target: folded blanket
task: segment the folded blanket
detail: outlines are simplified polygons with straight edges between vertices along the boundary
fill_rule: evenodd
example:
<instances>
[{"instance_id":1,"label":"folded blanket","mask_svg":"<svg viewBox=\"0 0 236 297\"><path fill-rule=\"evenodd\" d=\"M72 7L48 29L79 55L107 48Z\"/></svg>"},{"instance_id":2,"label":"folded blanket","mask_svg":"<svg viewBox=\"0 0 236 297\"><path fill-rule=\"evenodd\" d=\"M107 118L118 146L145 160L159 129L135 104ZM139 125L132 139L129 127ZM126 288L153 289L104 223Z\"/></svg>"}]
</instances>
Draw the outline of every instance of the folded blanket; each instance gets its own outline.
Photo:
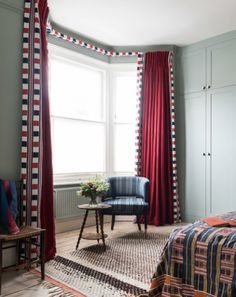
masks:
<instances>
[{"instance_id":1,"label":"folded blanket","mask_svg":"<svg viewBox=\"0 0 236 297\"><path fill-rule=\"evenodd\" d=\"M10 181L2 180L0 180L0 234L15 234L19 233L19 229L15 222L15 219L17 215L17 199L15 183Z\"/></svg>"},{"instance_id":2,"label":"folded blanket","mask_svg":"<svg viewBox=\"0 0 236 297\"><path fill-rule=\"evenodd\" d=\"M203 219L203 222L207 223L209 226L216 227L236 227L236 219L230 218L225 218L218 216L215 216L211 217L207 217Z\"/></svg>"},{"instance_id":3,"label":"folded blanket","mask_svg":"<svg viewBox=\"0 0 236 297\"><path fill-rule=\"evenodd\" d=\"M231 227L236 227L236 219L229 219L231 220L227 220L227 221Z\"/></svg>"}]
</instances>

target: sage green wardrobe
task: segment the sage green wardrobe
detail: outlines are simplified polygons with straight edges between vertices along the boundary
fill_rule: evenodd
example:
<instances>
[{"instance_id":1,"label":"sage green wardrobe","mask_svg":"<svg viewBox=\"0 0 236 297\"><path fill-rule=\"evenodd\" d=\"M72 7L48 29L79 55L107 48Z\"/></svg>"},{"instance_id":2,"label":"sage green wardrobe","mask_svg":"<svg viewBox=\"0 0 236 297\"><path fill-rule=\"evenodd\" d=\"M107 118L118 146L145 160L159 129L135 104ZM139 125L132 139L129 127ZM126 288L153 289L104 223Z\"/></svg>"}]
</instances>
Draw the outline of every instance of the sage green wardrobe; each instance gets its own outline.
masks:
<instances>
[{"instance_id":1,"label":"sage green wardrobe","mask_svg":"<svg viewBox=\"0 0 236 297\"><path fill-rule=\"evenodd\" d=\"M218 214L230 211L236 211L236 31L234 31L178 50L176 67L177 65L177 139L179 163L179 186L185 221L193 221L202 217Z\"/></svg>"}]
</instances>

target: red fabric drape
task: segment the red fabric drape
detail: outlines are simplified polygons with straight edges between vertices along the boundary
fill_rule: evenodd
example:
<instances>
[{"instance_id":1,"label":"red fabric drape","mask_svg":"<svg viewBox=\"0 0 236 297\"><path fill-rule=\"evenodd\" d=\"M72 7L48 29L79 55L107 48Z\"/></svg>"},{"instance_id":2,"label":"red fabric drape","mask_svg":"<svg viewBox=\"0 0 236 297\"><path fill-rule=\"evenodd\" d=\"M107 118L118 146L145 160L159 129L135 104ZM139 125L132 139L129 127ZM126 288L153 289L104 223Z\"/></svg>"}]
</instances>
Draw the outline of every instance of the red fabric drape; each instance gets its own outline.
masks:
<instances>
[{"instance_id":1,"label":"red fabric drape","mask_svg":"<svg viewBox=\"0 0 236 297\"><path fill-rule=\"evenodd\" d=\"M169 62L169 52L151 52L145 54L145 59L143 85L142 121L142 138L141 161L141 175L150 179L150 198L148 223L155 225L173 224L172 180L171 173L171 153L170 98Z\"/></svg>"},{"instance_id":2,"label":"red fabric drape","mask_svg":"<svg viewBox=\"0 0 236 297\"><path fill-rule=\"evenodd\" d=\"M41 197L40 212L41 228L46 228L46 252L45 254L46 262L54 257L56 252L55 235L55 227L53 209L53 180L52 159L51 140L50 117L49 99L48 84L48 51L47 46L46 25L48 14L48 9L47 0L39 0L39 9L41 32L40 30L41 38L41 75L42 97L42 125L41 129L42 133L42 180Z\"/></svg>"}]
</instances>

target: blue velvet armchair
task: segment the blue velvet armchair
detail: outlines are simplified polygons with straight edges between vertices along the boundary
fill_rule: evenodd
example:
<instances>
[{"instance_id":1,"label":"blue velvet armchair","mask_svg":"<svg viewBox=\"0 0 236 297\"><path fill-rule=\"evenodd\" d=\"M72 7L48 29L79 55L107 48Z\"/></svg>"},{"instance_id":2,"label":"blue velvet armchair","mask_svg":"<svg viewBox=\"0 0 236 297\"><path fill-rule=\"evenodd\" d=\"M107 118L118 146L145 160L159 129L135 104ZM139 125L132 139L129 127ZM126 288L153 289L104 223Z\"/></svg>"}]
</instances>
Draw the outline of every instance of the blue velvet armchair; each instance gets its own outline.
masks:
<instances>
[{"instance_id":1,"label":"blue velvet armchair","mask_svg":"<svg viewBox=\"0 0 236 297\"><path fill-rule=\"evenodd\" d=\"M149 188L150 184L148 179L143 177L127 176L108 177L106 181L110 184L110 188L106 196L102 199L103 203L111 205L112 207L105 210L103 212L104 215L112 215L111 231L113 230L115 222L115 215L136 215L139 230L141 230L140 217L143 216L144 218L145 232L147 229L147 221L149 201Z\"/></svg>"}]
</instances>

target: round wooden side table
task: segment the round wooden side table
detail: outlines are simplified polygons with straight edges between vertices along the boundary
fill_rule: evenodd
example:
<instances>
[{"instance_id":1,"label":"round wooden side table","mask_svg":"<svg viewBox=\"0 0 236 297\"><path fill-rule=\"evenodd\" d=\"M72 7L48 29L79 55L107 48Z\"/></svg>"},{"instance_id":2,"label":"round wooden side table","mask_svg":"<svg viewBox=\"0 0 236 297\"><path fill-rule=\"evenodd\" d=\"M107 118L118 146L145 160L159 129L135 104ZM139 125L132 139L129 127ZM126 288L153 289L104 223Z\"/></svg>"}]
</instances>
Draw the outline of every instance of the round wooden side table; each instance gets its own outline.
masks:
<instances>
[{"instance_id":1,"label":"round wooden side table","mask_svg":"<svg viewBox=\"0 0 236 297\"><path fill-rule=\"evenodd\" d=\"M103 227L103 218L102 209L106 209L111 207L111 205L104 204L100 203L102 204L97 204L93 205L89 204L78 205L77 207L80 209L84 209L86 211L84 217L80 232L76 246L76 250L78 249L81 238L89 240L97 240L98 244L100 239L102 240L104 251L106 250L105 241L106 236L107 238L107 234L104 234ZM89 211L95 211L96 227L96 233L88 233L84 235L83 234L84 229Z\"/></svg>"}]
</instances>

